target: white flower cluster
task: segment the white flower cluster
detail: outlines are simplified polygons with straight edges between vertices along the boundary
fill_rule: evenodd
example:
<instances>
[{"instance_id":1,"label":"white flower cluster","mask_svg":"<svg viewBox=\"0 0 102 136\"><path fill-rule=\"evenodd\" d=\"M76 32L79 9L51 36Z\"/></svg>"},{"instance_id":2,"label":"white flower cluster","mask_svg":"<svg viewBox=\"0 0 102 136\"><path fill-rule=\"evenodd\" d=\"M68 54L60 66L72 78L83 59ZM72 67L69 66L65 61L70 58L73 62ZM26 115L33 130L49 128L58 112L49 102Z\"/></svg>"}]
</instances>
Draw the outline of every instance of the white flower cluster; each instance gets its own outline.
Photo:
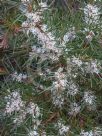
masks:
<instances>
[{"instance_id":1,"label":"white flower cluster","mask_svg":"<svg viewBox=\"0 0 102 136\"><path fill-rule=\"evenodd\" d=\"M77 69L77 68L81 70L85 73L95 74L93 73L99 74L100 73L101 65L98 61L99 60L90 60L86 62L83 61L77 57L73 56L71 57L73 58L68 58L67 60L68 70L71 70L67 73L71 74L70 73L72 74L71 71L73 68Z\"/></svg>"},{"instance_id":2,"label":"white flower cluster","mask_svg":"<svg viewBox=\"0 0 102 136\"><path fill-rule=\"evenodd\" d=\"M86 42L90 43L95 35L93 31L91 31L87 34L89 35L86 35Z\"/></svg>"},{"instance_id":3,"label":"white flower cluster","mask_svg":"<svg viewBox=\"0 0 102 136\"><path fill-rule=\"evenodd\" d=\"M84 41L86 45L90 43L93 39L95 35L94 31L89 29L90 28L84 28L84 30L80 30L80 32L82 32L85 36L85 40ZM95 31L96 31L96 30L95 29Z\"/></svg>"},{"instance_id":4,"label":"white flower cluster","mask_svg":"<svg viewBox=\"0 0 102 136\"><path fill-rule=\"evenodd\" d=\"M39 5L42 9L43 10L47 9L48 7L46 3L47 2L42 2L42 0L39 4ZM43 9L44 8L46 9Z\"/></svg>"},{"instance_id":5,"label":"white flower cluster","mask_svg":"<svg viewBox=\"0 0 102 136\"><path fill-rule=\"evenodd\" d=\"M32 120L36 128L37 127L40 125L41 121L39 118L41 117L40 109L39 109L38 105L31 102L30 102L27 108L26 112L32 115Z\"/></svg>"},{"instance_id":6,"label":"white flower cluster","mask_svg":"<svg viewBox=\"0 0 102 136\"><path fill-rule=\"evenodd\" d=\"M80 135L81 136L94 136L92 131L87 132L86 133L83 129Z\"/></svg>"},{"instance_id":7,"label":"white flower cluster","mask_svg":"<svg viewBox=\"0 0 102 136\"><path fill-rule=\"evenodd\" d=\"M73 56L71 59L71 63L72 61L73 65L78 65L76 66L81 67L83 63L78 57Z\"/></svg>"},{"instance_id":8,"label":"white flower cluster","mask_svg":"<svg viewBox=\"0 0 102 136\"><path fill-rule=\"evenodd\" d=\"M38 132L36 131L38 130L31 130L30 132L29 130L28 136L40 136Z\"/></svg>"},{"instance_id":9,"label":"white flower cluster","mask_svg":"<svg viewBox=\"0 0 102 136\"><path fill-rule=\"evenodd\" d=\"M102 134L102 127L95 127L93 130L94 136L101 136Z\"/></svg>"},{"instance_id":10,"label":"white flower cluster","mask_svg":"<svg viewBox=\"0 0 102 136\"><path fill-rule=\"evenodd\" d=\"M21 2L25 3L31 1L29 0L21 0Z\"/></svg>"},{"instance_id":11,"label":"white flower cluster","mask_svg":"<svg viewBox=\"0 0 102 136\"><path fill-rule=\"evenodd\" d=\"M77 73L79 69L82 70L83 70L82 67L83 69L82 64L83 66L83 62L79 57L73 56L71 58L67 58L67 72L70 77L74 77L74 79L77 75Z\"/></svg>"},{"instance_id":12,"label":"white flower cluster","mask_svg":"<svg viewBox=\"0 0 102 136\"><path fill-rule=\"evenodd\" d=\"M28 134L28 136L46 136L46 132L45 131L40 134L38 132L35 128L34 130L30 130Z\"/></svg>"},{"instance_id":13,"label":"white flower cluster","mask_svg":"<svg viewBox=\"0 0 102 136\"><path fill-rule=\"evenodd\" d=\"M13 92L9 95L5 97L5 99L7 102L5 110L5 113L10 114L15 111L17 111L21 110L22 107L24 107L24 102L21 100L21 96L20 96L19 92L15 91Z\"/></svg>"},{"instance_id":14,"label":"white flower cluster","mask_svg":"<svg viewBox=\"0 0 102 136\"><path fill-rule=\"evenodd\" d=\"M64 103L64 97L62 93L60 92L53 91L52 94L52 101L54 105L60 107L58 108L62 108L62 106Z\"/></svg>"},{"instance_id":15,"label":"white flower cluster","mask_svg":"<svg viewBox=\"0 0 102 136\"><path fill-rule=\"evenodd\" d=\"M99 22L100 15L99 17L100 14L99 9L96 5L94 5L89 4L85 6L84 10L85 18L85 22L88 24L98 24Z\"/></svg>"},{"instance_id":16,"label":"white flower cluster","mask_svg":"<svg viewBox=\"0 0 102 136\"><path fill-rule=\"evenodd\" d=\"M34 12L30 12L29 14L28 10L25 14L25 15L27 18L27 20L26 21L22 23L22 27L26 29L23 30L26 30L27 33L31 32L34 36L36 36L39 42L39 43L43 45L41 50L44 49L42 50L46 51L45 56L53 60L58 60L58 58L61 54L62 51L61 48L57 48L57 43L56 43L54 35L50 32L48 30L46 25L44 24L42 24L40 23L42 18L42 13L46 8L43 7L47 7L45 3L39 3L39 4L41 7L42 8L38 11ZM33 50L30 54L31 58L33 53L33 52ZM38 52L38 49L37 50Z\"/></svg>"},{"instance_id":17,"label":"white flower cluster","mask_svg":"<svg viewBox=\"0 0 102 136\"><path fill-rule=\"evenodd\" d=\"M61 108L64 102L64 98L63 94L64 96L64 91L67 85L67 81L66 76L63 72L63 68L60 67L55 73L55 77L54 75L55 79L55 81L53 81L51 93L52 95L53 103L57 106Z\"/></svg>"},{"instance_id":18,"label":"white flower cluster","mask_svg":"<svg viewBox=\"0 0 102 136\"><path fill-rule=\"evenodd\" d=\"M67 84L67 80L66 76L63 71L63 68L60 67L57 71L56 73L55 71L55 79L56 81L52 84L54 84L56 89L58 90L59 89L64 90L65 89Z\"/></svg>"},{"instance_id":19,"label":"white flower cluster","mask_svg":"<svg viewBox=\"0 0 102 136\"><path fill-rule=\"evenodd\" d=\"M34 124L36 127L36 128L40 125L41 121L41 116L42 116L40 112L40 110L37 104L35 104L32 102L30 102L27 106L26 104L23 100L22 102L21 96L18 91L15 91L10 94L11 95L5 96L5 99L7 103L6 102L5 114L7 114L11 115L11 113L16 112L18 112L17 116L15 117L13 123L18 124L18 125L22 123L26 117L27 114L32 115L32 120Z\"/></svg>"},{"instance_id":20,"label":"white flower cluster","mask_svg":"<svg viewBox=\"0 0 102 136\"><path fill-rule=\"evenodd\" d=\"M21 110L20 108L19 114L16 118L15 116L13 123L17 124L18 125L22 123L26 117L27 115L28 114L32 116L32 121L34 125L34 128L37 129L41 122L41 118L40 120L41 115L40 110L37 104L35 104L31 102L30 102L28 106L27 104L27 106L22 108Z\"/></svg>"},{"instance_id":21,"label":"white flower cluster","mask_svg":"<svg viewBox=\"0 0 102 136\"><path fill-rule=\"evenodd\" d=\"M69 112L70 115L74 115L74 116L80 112L81 108L82 107L77 104L77 103L73 102L75 103L71 103L70 107Z\"/></svg>"},{"instance_id":22,"label":"white flower cluster","mask_svg":"<svg viewBox=\"0 0 102 136\"><path fill-rule=\"evenodd\" d=\"M30 24L30 22L32 23L27 26L31 27L29 25L35 26L36 24L37 23L41 21L41 17L40 14L42 14L38 12L32 13L33 12L29 12L25 13L25 15L28 19Z\"/></svg>"},{"instance_id":23,"label":"white flower cluster","mask_svg":"<svg viewBox=\"0 0 102 136\"><path fill-rule=\"evenodd\" d=\"M71 95L74 96L79 92L78 87L73 81L69 81L67 85L67 90L68 88L67 95Z\"/></svg>"},{"instance_id":24,"label":"white flower cluster","mask_svg":"<svg viewBox=\"0 0 102 136\"><path fill-rule=\"evenodd\" d=\"M101 3L101 0L94 0L95 2L100 1Z\"/></svg>"},{"instance_id":25,"label":"white flower cluster","mask_svg":"<svg viewBox=\"0 0 102 136\"><path fill-rule=\"evenodd\" d=\"M61 120L60 119L57 123L56 125L55 123L55 127L58 128L59 134L60 136L64 136L64 135L68 134L70 127L71 126L66 125L65 126Z\"/></svg>"},{"instance_id":26,"label":"white flower cluster","mask_svg":"<svg viewBox=\"0 0 102 136\"><path fill-rule=\"evenodd\" d=\"M85 72L88 73L95 74L93 73L99 74L100 72L100 68L101 66L100 62L99 64L97 60L92 60L89 62L85 62Z\"/></svg>"},{"instance_id":27,"label":"white flower cluster","mask_svg":"<svg viewBox=\"0 0 102 136\"><path fill-rule=\"evenodd\" d=\"M16 72L15 72L11 75L14 82L15 81L21 82L27 79L27 75L25 74L19 73L19 74Z\"/></svg>"},{"instance_id":28,"label":"white flower cluster","mask_svg":"<svg viewBox=\"0 0 102 136\"><path fill-rule=\"evenodd\" d=\"M101 136L102 134L102 129L98 127L97 127L92 130L85 132L87 131L82 130L80 134L80 136Z\"/></svg>"},{"instance_id":29,"label":"white flower cluster","mask_svg":"<svg viewBox=\"0 0 102 136\"><path fill-rule=\"evenodd\" d=\"M34 53L35 54L39 54L40 55L45 53L46 51L47 50L42 47L38 47L35 45L31 47L32 49L32 50L29 55L32 57Z\"/></svg>"},{"instance_id":30,"label":"white flower cluster","mask_svg":"<svg viewBox=\"0 0 102 136\"><path fill-rule=\"evenodd\" d=\"M88 91L83 93L85 94L84 95L83 100L89 105L93 105L95 101L95 96L91 93L93 92Z\"/></svg>"},{"instance_id":31,"label":"white flower cluster","mask_svg":"<svg viewBox=\"0 0 102 136\"><path fill-rule=\"evenodd\" d=\"M23 109L20 109L19 113L20 114L15 117L14 118L13 123L17 125L20 125L22 122L23 124L23 122L25 119L27 114L25 110L25 107L21 108Z\"/></svg>"},{"instance_id":32,"label":"white flower cluster","mask_svg":"<svg viewBox=\"0 0 102 136\"><path fill-rule=\"evenodd\" d=\"M66 34L64 35L63 40L64 43L61 44L63 45L68 42L74 40L76 37L75 27L71 27L73 28L70 28Z\"/></svg>"}]
</instances>

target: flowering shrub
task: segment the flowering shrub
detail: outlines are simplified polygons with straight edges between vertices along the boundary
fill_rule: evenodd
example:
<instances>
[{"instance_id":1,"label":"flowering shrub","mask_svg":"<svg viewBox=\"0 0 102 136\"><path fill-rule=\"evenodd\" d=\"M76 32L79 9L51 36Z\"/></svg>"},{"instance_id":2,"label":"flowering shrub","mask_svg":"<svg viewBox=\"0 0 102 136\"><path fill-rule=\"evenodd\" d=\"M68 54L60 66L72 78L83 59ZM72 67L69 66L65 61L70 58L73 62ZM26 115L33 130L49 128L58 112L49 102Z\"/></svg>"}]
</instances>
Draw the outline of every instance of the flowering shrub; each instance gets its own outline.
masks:
<instances>
[{"instance_id":1,"label":"flowering shrub","mask_svg":"<svg viewBox=\"0 0 102 136\"><path fill-rule=\"evenodd\" d=\"M7 54L3 56L4 63L7 68L5 68L9 71L7 75L3 76L1 83L1 108L0 112L1 128L1 135L22 136L20 135L31 136L98 136L102 136L102 114L102 108L101 104L102 100L102 61L101 49L102 51L101 42L102 34L101 30L102 28L101 13L102 7L100 6L102 2L97 0L89 3L81 2L79 7L76 12L69 8L68 12L57 8L53 8L48 5L47 2L28 0L22 0L17 3L19 3L18 9L19 15L15 21L9 26L13 33L14 41L14 45L12 45L12 34L10 38L11 41L9 49L13 47L12 54ZM11 26L15 24L16 21L19 25L11 29ZM17 47L14 46L17 44Z\"/></svg>"}]
</instances>

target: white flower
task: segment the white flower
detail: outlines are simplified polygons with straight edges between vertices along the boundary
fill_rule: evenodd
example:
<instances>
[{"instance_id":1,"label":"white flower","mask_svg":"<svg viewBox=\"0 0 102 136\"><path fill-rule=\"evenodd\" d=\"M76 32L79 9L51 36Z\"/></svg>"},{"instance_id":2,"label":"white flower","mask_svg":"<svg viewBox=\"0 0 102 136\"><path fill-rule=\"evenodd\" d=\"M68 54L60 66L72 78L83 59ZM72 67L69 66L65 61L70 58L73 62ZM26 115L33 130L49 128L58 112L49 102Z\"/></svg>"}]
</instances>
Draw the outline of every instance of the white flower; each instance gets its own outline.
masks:
<instances>
[{"instance_id":1,"label":"white flower","mask_svg":"<svg viewBox=\"0 0 102 136\"><path fill-rule=\"evenodd\" d=\"M15 72L11 75L13 80L16 81L21 82L26 79L27 79L27 75L25 74L19 73L19 74L16 72Z\"/></svg>"},{"instance_id":2,"label":"white flower","mask_svg":"<svg viewBox=\"0 0 102 136\"><path fill-rule=\"evenodd\" d=\"M81 67L82 63L83 64L81 60L78 58L74 56L71 58L72 63L78 66L79 67Z\"/></svg>"},{"instance_id":3,"label":"white flower","mask_svg":"<svg viewBox=\"0 0 102 136\"><path fill-rule=\"evenodd\" d=\"M41 134L41 136L47 136L45 131L44 130Z\"/></svg>"},{"instance_id":4,"label":"white flower","mask_svg":"<svg viewBox=\"0 0 102 136\"><path fill-rule=\"evenodd\" d=\"M62 135L68 132L69 128L69 126L65 126L63 124L59 130L59 134Z\"/></svg>"},{"instance_id":5,"label":"white flower","mask_svg":"<svg viewBox=\"0 0 102 136\"><path fill-rule=\"evenodd\" d=\"M70 28L66 34L65 34L63 38L64 42L64 43L74 40L76 37L75 27L71 27L73 28Z\"/></svg>"},{"instance_id":6,"label":"white flower","mask_svg":"<svg viewBox=\"0 0 102 136\"><path fill-rule=\"evenodd\" d=\"M13 123L17 125L20 125L22 122L23 124L23 122L26 117L26 113L27 115L26 111L21 109L19 115L14 118Z\"/></svg>"},{"instance_id":7,"label":"white flower","mask_svg":"<svg viewBox=\"0 0 102 136\"><path fill-rule=\"evenodd\" d=\"M99 74L100 72L100 68L99 70L100 66L100 63L97 62L97 60L93 60L88 63L86 61L85 66L86 64L85 69L86 73L92 73L93 74L94 73Z\"/></svg>"},{"instance_id":8,"label":"white flower","mask_svg":"<svg viewBox=\"0 0 102 136\"><path fill-rule=\"evenodd\" d=\"M27 75L25 74L23 74L22 77L23 81L25 79L27 79Z\"/></svg>"},{"instance_id":9,"label":"white flower","mask_svg":"<svg viewBox=\"0 0 102 136\"><path fill-rule=\"evenodd\" d=\"M51 90L52 100L54 105L59 107L60 109L64 103L64 96L63 92L64 94L63 90L65 89L66 83L61 83L62 81L61 79L60 82L58 81L53 82L52 89ZM63 81L64 81L64 80L63 79Z\"/></svg>"},{"instance_id":10,"label":"white flower","mask_svg":"<svg viewBox=\"0 0 102 136\"><path fill-rule=\"evenodd\" d=\"M83 129L80 134L80 136L94 136L92 130L88 132L85 132Z\"/></svg>"},{"instance_id":11,"label":"white flower","mask_svg":"<svg viewBox=\"0 0 102 136\"><path fill-rule=\"evenodd\" d=\"M93 128L95 129L85 132L84 130L81 130L80 136L101 136L102 134L102 129L98 127Z\"/></svg>"},{"instance_id":12,"label":"white flower","mask_svg":"<svg viewBox=\"0 0 102 136\"><path fill-rule=\"evenodd\" d=\"M79 91L77 86L76 85L73 81L69 81L71 82L68 82L67 87L68 90L67 95L72 95L72 96L76 95Z\"/></svg>"},{"instance_id":13,"label":"white flower","mask_svg":"<svg viewBox=\"0 0 102 136\"><path fill-rule=\"evenodd\" d=\"M65 90L65 86L61 86L61 82L59 85L59 81L58 83L57 81L53 83L51 91L52 99L52 101L54 105L59 107L60 109L64 103L64 94L62 93L64 93L63 90L64 88Z\"/></svg>"},{"instance_id":14,"label":"white flower","mask_svg":"<svg viewBox=\"0 0 102 136\"><path fill-rule=\"evenodd\" d=\"M53 85L53 89L59 90L61 90L59 89L64 90L66 86L66 80L59 80L61 81L57 81L53 82L52 87Z\"/></svg>"},{"instance_id":15,"label":"white flower","mask_svg":"<svg viewBox=\"0 0 102 136\"><path fill-rule=\"evenodd\" d=\"M29 106L27 108L26 112L32 115L33 119L32 117L34 123L38 126L40 125L41 121L39 118L41 117L40 109L39 109L38 105L31 102L30 102Z\"/></svg>"},{"instance_id":16,"label":"white flower","mask_svg":"<svg viewBox=\"0 0 102 136\"><path fill-rule=\"evenodd\" d=\"M95 99L96 97L91 93L93 92L86 91L88 92L84 92L84 96L83 99L85 102L86 103L89 105L94 105L95 103Z\"/></svg>"},{"instance_id":17,"label":"white flower","mask_svg":"<svg viewBox=\"0 0 102 136\"><path fill-rule=\"evenodd\" d=\"M58 108L62 108L62 106L64 103L64 99L63 95L59 94L55 94L57 95L52 95L52 101L54 105L60 107Z\"/></svg>"},{"instance_id":18,"label":"white flower","mask_svg":"<svg viewBox=\"0 0 102 136\"><path fill-rule=\"evenodd\" d=\"M63 72L63 68L60 67L55 73L55 78L57 79L61 79L65 78L65 74Z\"/></svg>"},{"instance_id":19,"label":"white flower","mask_svg":"<svg viewBox=\"0 0 102 136\"><path fill-rule=\"evenodd\" d=\"M93 131L94 132L94 136L101 136L102 134L102 128L99 127L95 127Z\"/></svg>"},{"instance_id":20,"label":"white flower","mask_svg":"<svg viewBox=\"0 0 102 136\"><path fill-rule=\"evenodd\" d=\"M13 92L9 95L5 97L6 102L7 100L5 111L5 113L10 114L15 111L20 111L23 106L24 108L25 104L21 99L21 97L19 93L20 92L15 91Z\"/></svg>"},{"instance_id":21,"label":"white flower","mask_svg":"<svg viewBox=\"0 0 102 136\"><path fill-rule=\"evenodd\" d=\"M38 118L40 115L40 110L38 106L36 105L38 104L35 104L31 102L30 101L29 107L28 105L27 111L29 114L34 115Z\"/></svg>"},{"instance_id":22,"label":"white flower","mask_svg":"<svg viewBox=\"0 0 102 136\"><path fill-rule=\"evenodd\" d=\"M71 103L70 108L69 114L71 115L75 115L79 113L81 108L78 104L74 102L75 103Z\"/></svg>"},{"instance_id":23,"label":"white flower","mask_svg":"<svg viewBox=\"0 0 102 136\"><path fill-rule=\"evenodd\" d=\"M26 22L29 22L29 21L27 21L21 25L24 27L28 26L27 27L29 28L25 29L27 30L27 33L32 32L34 36L35 35L36 35L38 39L39 43L43 45L41 50L40 49L39 47L39 52L37 48L37 50L36 54L38 51L39 54L42 49L43 51L44 49L44 53L46 50L46 52L45 56L46 54L50 59L55 60L57 60L59 55L61 54L62 49L57 48L56 45L55 38L52 34L51 32L47 32L47 26L45 25L40 26L41 28L41 30L37 27L36 26L34 23L34 21L30 22L30 25L29 27L29 24L29 23ZM30 53L30 55L31 57L33 53ZM54 53L58 53L56 55L56 57ZM50 52L51 50L52 54Z\"/></svg>"},{"instance_id":24,"label":"white flower","mask_svg":"<svg viewBox=\"0 0 102 136\"><path fill-rule=\"evenodd\" d=\"M41 122L41 118L40 120L41 115L40 110L37 104L35 104L31 102L30 101L29 106L28 104L25 108L24 106L23 109L20 109L19 114L15 117L13 122L19 125L20 124L23 122L26 117L27 113L28 114L32 115L32 120L34 124L34 128L36 128L37 129Z\"/></svg>"},{"instance_id":25,"label":"white flower","mask_svg":"<svg viewBox=\"0 0 102 136\"><path fill-rule=\"evenodd\" d=\"M30 0L21 0L21 2L25 3L26 2L30 2Z\"/></svg>"},{"instance_id":26,"label":"white flower","mask_svg":"<svg viewBox=\"0 0 102 136\"><path fill-rule=\"evenodd\" d=\"M94 5L89 4L85 6L84 10L85 18L85 22L88 24L98 24L99 22L99 20L100 16L99 18L100 11L99 13L99 8L95 5Z\"/></svg>"},{"instance_id":27,"label":"white flower","mask_svg":"<svg viewBox=\"0 0 102 136\"><path fill-rule=\"evenodd\" d=\"M28 136L40 136L38 132L36 131L38 130L32 130L34 131L30 131L28 134Z\"/></svg>"},{"instance_id":28,"label":"white flower","mask_svg":"<svg viewBox=\"0 0 102 136\"><path fill-rule=\"evenodd\" d=\"M39 43L43 45L41 50L40 48L36 50L37 52L35 53L39 53L41 52L42 54L41 55L43 54L43 56L42 58L46 58L44 57L48 58L47 57L54 61L58 60L60 55L62 54L62 49L57 47L57 42L55 40L55 36L50 32L48 32L47 27L48 26L44 24L40 24L39 26L39 22L41 22L42 16L43 11L46 10L47 5L45 5L47 4L42 2L38 4L40 5L38 6L41 6L41 10L40 8L39 11L33 12L26 11L25 14L25 15L27 18L27 20L26 21L22 23L22 28L24 28L24 32L26 31L28 35L30 31L34 36L34 37L36 36L38 40ZM29 57L30 55L30 59L35 55L32 55L36 52L30 52ZM42 50L44 52L42 53ZM45 52L46 50L46 54Z\"/></svg>"},{"instance_id":29,"label":"white flower","mask_svg":"<svg viewBox=\"0 0 102 136\"><path fill-rule=\"evenodd\" d=\"M16 81L21 82L22 80L22 74L21 73L16 77Z\"/></svg>"},{"instance_id":30,"label":"white flower","mask_svg":"<svg viewBox=\"0 0 102 136\"><path fill-rule=\"evenodd\" d=\"M65 73L63 72L63 68L59 67L61 68L57 68L59 69L56 71L54 76L55 80L56 81L53 81L51 92L52 96L53 103L54 105L59 107L60 109L64 103L64 90L66 89L67 83L67 79Z\"/></svg>"},{"instance_id":31,"label":"white flower","mask_svg":"<svg viewBox=\"0 0 102 136\"><path fill-rule=\"evenodd\" d=\"M95 36L94 32L92 31L90 31L86 37L87 42L90 43L92 41L93 37L94 36Z\"/></svg>"},{"instance_id":32,"label":"white flower","mask_svg":"<svg viewBox=\"0 0 102 136\"><path fill-rule=\"evenodd\" d=\"M63 124L61 120L60 119L56 125L55 123L55 127L57 127L60 135L62 136L68 133L68 132L70 128L70 126L66 125Z\"/></svg>"},{"instance_id":33,"label":"white flower","mask_svg":"<svg viewBox=\"0 0 102 136\"><path fill-rule=\"evenodd\" d=\"M56 90L61 89L61 90L65 89L65 88L67 84L67 80L66 76L63 72L63 68L60 67L57 71L56 71L54 76L56 81L54 81L52 86L54 87L52 88L58 89Z\"/></svg>"},{"instance_id":34,"label":"white flower","mask_svg":"<svg viewBox=\"0 0 102 136\"><path fill-rule=\"evenodd\" d=\"M101 3L101 0L93 0L96 1L100 1Z\"/></svg>"},{"instance_id":35,"label":"white flower","mask_svg":"<svg viewBox=\"0 0 102 136\"><path fill-rule=\"evenodd\" d=\"M15 72L11 75L13 79L14 80L17 78L18 74L19 73Z\"/></svg>"},{"instance_id":36,"label":"white flower","mask_svg":"<svg viewBox=\"0 0 102 136\"><path fill-rule=\"evenodd\" d=\"M48 7L46 3L47 2L42 2L38 4L40 5L39 6L42 8L43 8L47 9Z\"/></svg>"},{"instance_id":37,"label":"white flower","mask_svg":"<svg viewBox=\"0 0 102 136\"><path fill-rule=\"evenodd\" d=\"M41 15L40 17L38 12L32 13L27 13L29 12L25 13L26 17L30 20L28 21L33 21L33 24L39 22L41 19Z\"/></svg>"}]
</instances>

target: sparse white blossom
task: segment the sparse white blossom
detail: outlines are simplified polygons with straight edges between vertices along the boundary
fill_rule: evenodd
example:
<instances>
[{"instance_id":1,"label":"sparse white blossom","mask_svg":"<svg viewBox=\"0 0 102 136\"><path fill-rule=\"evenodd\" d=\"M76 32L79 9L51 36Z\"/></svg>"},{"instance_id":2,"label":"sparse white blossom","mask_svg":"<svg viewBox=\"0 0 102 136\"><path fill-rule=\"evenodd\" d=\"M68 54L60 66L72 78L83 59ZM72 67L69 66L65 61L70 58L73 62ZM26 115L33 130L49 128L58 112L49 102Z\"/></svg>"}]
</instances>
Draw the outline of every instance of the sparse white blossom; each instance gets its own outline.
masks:
<instances>
[{"instance_id":1,"label":"sparse white blossom","mask_svg":"<svg viewBox=\"0 0 102 136\"><path fill-rule=\"evenodd\" d=\"M63 94L62 94L55 92L54 93L52 96L52 100L53 104L57 107L62 108L62 106L64 103L64 98ZM56 93L56 94L55 95L55 93Z\"/></svg>"},{"instance_id":2,"label":"sparse white blossom","mask_svg":"<svg viewBox=\"0 0 102 136\"><path fill-rule=\"evenodd\" d=\"M99 8L95 5L87 4L84 9L85 18L85 22L88 24L98 24L99 22L99 17L100 19L99 14L100 16Z\"/></svg>"},{"instance_id":3,"label":"sparse white blossom","mask_svg":"<svg viewBox=\"0 0 102 136\"><path fill-rule=\"evenodd\" d=\"M55 123L55 127L58 128L58 132L60 136L63 136L67 134L70 128L70 126L66 125L65 126L61 120L60 119L57 123L56 125Z\"/></svg>"},{"instance_id":4,"label":"sparse white blossom","mask_svg":"<svg viewBox=\"0 0 102 136\"><path fill-rule=\"evenodd\" d=\"M81 109L81 108L78 104L74 102L75 103L71 103L69 111L70 116L71 115L75 115L79 113Z\"/></svg>"},{"instance_id":5,"label":"sparse white blossom","mask_svg":"<svg viewBox=\"0 0 102 136\"><path fill-rule=\"evenodd\" d=\"M84 95L83 100L89 105L94 105L95 103L95 99L96 97L91 93L93 92L88 91L83 93L85 94Z\"/></svg>"},{"instance_id":6,"label":"sparse white blossom","mask_svg":"<svg viewBox=\"0 0 102 136\"><path fill-rule=\"evenodd\" d=\"M80 134L80 136L94 136L92 130L88 132L85 132L83 129Z\"/></svg>"},{"instance_id":7,"label":"sparse white blossom","mask_svg":"<svg viewBox=\"0 0 102 136\"><path fill-rule=\"evenodd\" d=\"M67 95L72 95L72 96L76 95L79 91L78 87L73 81L69 81L71 82L68 82L67 86L68 92L67 90Z\"/></svg>"},{"instance_id":8,"label":"sparse white blossom","mask_svg":"<svg viewBox=\"0 0 102 136\"><path fill-rule=\"evenodd\" d=\"M25 3L26 2L30 2L30 0L21 0L21 2Z\"/></svg>"},{"instance_id":9,"label":"sparse white blossom","mask_svg":"<svg viewBox=\"0 0 102 136\"><path fill-rule=\"evenodd\" d=\"M40 136L38 132L36 131L38 130L31 130L30 132L29 130L28 136Z\"/></svg>"},{"instance_id":10,"label":"sparse white blossom","mask_svg":"<svg viewBox=\"0 0 102 136\"><path fill-rule=\"evenodd\" d=\"M32 115L32 118L33 122L37 125L35 126L39 126L41 122L40 117L42 116L40 112L40 110L37 104L35 104L31 102L30 103L28 106L26 111L28 111L26 112Z\"/></svg>"},{"instance_id":11,"label":"sparse white blossom","mask_svg":"<svg viewBox=\"0 0 102 136\"><path fill-rule=\"evenodd\" d=\"M63 44L70 41L74 40L76 37L75 27L71 27L73 28L70 28L66 34L64 35L63 39L64 43L61 44Z\"/></svg>"},{"instance_id":12,"label":"sparse white blossom","mask_svg":"<svg viewBox=\"0 0 102 136\"><path fill-rule=\"evenodd\" d=\"M24 122L25 118L26 118L27 112L23 109L22 108L19 112L19 115L16 116L13 121L14 124L19 125Z\"/></svg>"},{"instance_id":13,"label":"sparse white blossom","mask_svg":"<svg viewBox=\"0 0 102 136\"><path fill-rule=\"evenodd\" d=\"M101 136L102 134L102 128L98 127L96 127L93 129L94 135L95 136Z\"/></svg>"},{"instance_id":14,"label":"sparse white blossom","mask_svg":"<svg viewBox=\"0 0 102 136\"><path fill-rule=\"evenodd\" d=\"M102 134L102 129L98 127L96 127L92 130L88 131L81 130L80 136L101 136Z\"/></svg>"},{"instance_id":15,"label":"sparse white blossom","mask_svg":"<svg viewBox=\"0 0 102 136\"><path fill-rule=\"evenodd\" d=\"M41 134L41 136L47 136L45 131L44 130Z\"/></svg>"},{"instance_id":16,"label":"sparse white blossom","mask_svg":"<svg viewBox=\"0 0 102 136\"><path fill-rule=\"evenodd\" d=\"M11 74L13 81L15 81L22 82L22 81L27 79L27 75L22 73L20 73L18 74L17 72L13 72L15 73Z\"/></svg>"},{"instance_id":17,"label":"sparse white blossom","mask_svg":"<svg viewBox=\"0 0 102 136\"><path fill-rule=\"evenodd\" d=\"M39 5L43 10L43 8L47 9L48 7L46 3L47 2L40 2Z\"/></svg>"},{"instance_id":18,"label":"sparse white blossom","mask_svg":"<svg viewBox=\"0 0 102 136\"><path fill-rule=\"evenodd\" d=\"M25 16L30 20L28 21L34 24L32 25L37 25L35 24L41 20L41 16L39 14L41 13L37 12L34 13L30 12L32 13L27 12L26 14L25 12Z\"/></svg>"},{"instance_id":19,"label":"sparse white blossom","mask_svg":"<svg viewBox=\"0 0 102 136\"><path fill-rule=\"evenodd\" d=\"M86 35L86 39L87 41L86 42L90 43L95 35L93 31L91 31L87 34L89 35Z\"/></svg>"},{"instance_id":20,"label":"sparse white blossom","mask_svg":"<svg viewBox=\"0 0 102 136\"><path fill-rule=\"evenodd\" d=\"M67 84L67 80L66 76L63 71L63 68L60 67L55 73L54 77L55 79L55 81L53 81L51 92L52 96L53 102L55 105L56 106L60 107L61 108L64 103L64 91L66 88Z\"/></svg>"},{"instance_id":21,"label":"sparse white blossom","mask_svg":"<svg viewBox=\"0 0 102 136\"><path fill-rule=\"evenodd\" d=\"M53 87L54 85L56 89L60 89L59 88L62 90L65 89L65 88L67 84L67 80L66 76L63 71L63 68L59 68L55 73L55 80L57 80L53 82Z\"/></svg>"},{"instance_id":22,"label":"sparse white blossom","mask_svg":"<svg viewBox=\"0 0 102 136\"><path fill-rule=\"evenodd\" d=\"M86 62L85 65L85 71L86 73L90 73L95 74L93 73L99 74L100 72L100 62L99 64L97 60L93 60L89 62Z\"/></svg>"}]
</instances>

